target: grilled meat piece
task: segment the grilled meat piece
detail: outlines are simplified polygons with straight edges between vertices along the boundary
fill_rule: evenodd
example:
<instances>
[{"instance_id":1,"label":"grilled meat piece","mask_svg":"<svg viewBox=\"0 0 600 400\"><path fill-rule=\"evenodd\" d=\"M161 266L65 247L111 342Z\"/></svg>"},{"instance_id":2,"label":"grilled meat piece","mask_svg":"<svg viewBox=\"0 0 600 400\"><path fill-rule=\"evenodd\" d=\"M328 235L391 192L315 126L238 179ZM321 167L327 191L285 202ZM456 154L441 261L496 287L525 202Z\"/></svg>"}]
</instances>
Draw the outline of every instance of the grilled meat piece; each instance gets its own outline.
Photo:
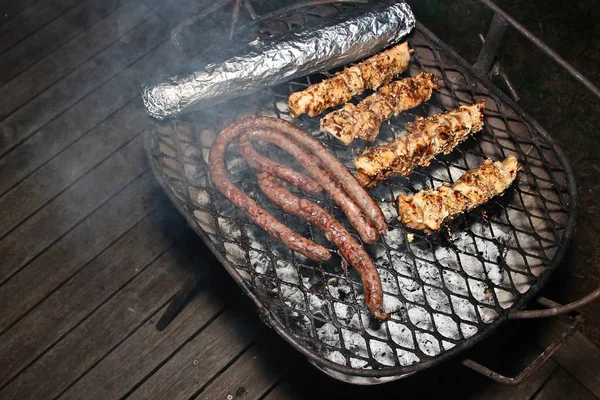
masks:
<instances>
[{"instance_id":1,"label":"grilled meat piece","mask_svg":"<svg viewBox=\"0 0 600 400\"><path fill-rule=\"evenodd\" d=\"M357 271L362 279L366 305L378 320L386 320L390 318L390 314L383 312L383 294L381 282L379 275L369 256L364 249L339 222L322 208L308 200L300 198L291 193L272 176L266 173L258 173L258 180L259 185L264 194L274 203L288 213L301 217L316 226L325 233L326 238L338 246L342 255Z\"/></svg>"},{"instance_id":2,"label":"grilled meat piece","mask_svg":"<svg viewBox=\"0 0 600 400\"><path fill-rule=\"evenodd\" d=\"M430 99L434 89L439 89L437 76L427 73L421 73L413 78L407 78L384 85L375 93L367 97L357 105L350 103L345 104L343 108L330 113L321 120L321 130L327 132L347 145L357 138L372 142L377 137L382 123L392 117L402 112L415 107Z\"/></svg>"},{"instance_id":3,"label":"grilled meat piece","mask_svg":"<svg viewBox=\"0 0 600 400\"><path fill-rule=\"evenodd\" d=\"M406 136L400 137L385 145L368 148L359 156L355 160L358 181L365 187L370 187L394 175L400 174L407 177L416 166L428 166L433 158L438 154L449 154L455 146L464 141L473 133L480 131L483 125L485 102L483 101L476 104L467 106L463 105L457 109L449 112L435 115L425 118L417 117L415 121L405 125L408 132Z\"/></svg>"},{"instance_id":4,"label":"grilled meat piece","mask_svg":"<svg viewBox=\"0 0 600 400\"><path fill-rule=\"evenodd\" d=\"M519 164L514 156L510 156L504 160L496 162L487 159L480 168L468 171L464 174L453 184L446 183L435 189L421 191L413 195L398 195L398 219L408 227L429 233L439 230L445 222L464 212L469 211L487 202L492 198L503 193L515 180L519 168Z\"/></svg>"},{"instance_id":5,"label":"grilled meat piece","mask_svg":"<svg viewBox=\"0 0 600 400\"><path fill-rule=\"evenodd\" d=\"M242 135L239 142L241 152L243 156L253 168L269 173L277 170L269 168L269 165L257 165L256 159L252 159L253 153L248 150L253 149L252 141L262 141L270 143L284 150L295 158L314 178L317 184L324 188L334 201L342 210L347 217L349 221L355 228L362 240L368 243L374 243L378 238L378 232L365 216L361 209L356 203L332 176L329 172L321 166L320 160L313 155L305 148L297 144L288 138L273 130L256 130ZM283 179L298 187L302 187L289 180Z\"/></svg>"},{"instance_id":6,"label":"grilled meat piece","mask_svg":"<svg viewBox=\"0 0 600 400\"><path fill-rule=\"evenodd\" d=\"M259 226L293 250L315 261L327 261L331 256L328 250L314 242L301 236L276 219L230 181L226 168L224 159L227 149L231 142L253 127L254 119L247 119L231 125L219 134L211 147L209 155L210 177L217 190L237 207L245 213Z\"/></svg>"},{"instance_id":7,"label":"grilled meat piece","mask_svg":"<svg viewBox=\"0 0 600 400\"><path fill-rule=\"evenodd\" d=\"M305 113L312 117L318 115L326 109L349 101L353 96L361 94L365 89L374 89L390 81L396 75L407 69L410 57L410 52L407 41L369 58L358 64L347 68L333 77L313 85L302 91L293 93L289 96L288 103L293 118Z\"/></svg>"}]
</instances>

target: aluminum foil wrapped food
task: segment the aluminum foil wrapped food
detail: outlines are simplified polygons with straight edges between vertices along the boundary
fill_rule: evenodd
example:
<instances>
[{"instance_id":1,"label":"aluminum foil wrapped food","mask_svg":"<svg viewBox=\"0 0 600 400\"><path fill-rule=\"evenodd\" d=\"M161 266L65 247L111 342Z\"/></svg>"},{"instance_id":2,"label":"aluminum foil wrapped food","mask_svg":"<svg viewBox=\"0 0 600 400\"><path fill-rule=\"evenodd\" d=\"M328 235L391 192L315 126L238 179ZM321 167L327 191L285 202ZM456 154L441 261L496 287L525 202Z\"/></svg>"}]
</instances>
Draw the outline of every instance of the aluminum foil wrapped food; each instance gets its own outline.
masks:
<instances>
[{"instance_id":1,"label":"aluminum foil wrapped food","mask_svg":"<svg viewBox=\"0 0 600 400\"><path fill-rule=\"evenodd\" d=\"M388 46L397 43L415 27L415 18L409 6L403 2L387 0L365 4L350 11L321 21L317 24L307 25L295 28L283 34L251 42L247 46L241 47L238 54L221 63L212 63L187 74L172 76L159 83L146 86L142 91L142 97L148 114L160 120L203 108L305 75L337 67L371 55Z\"/></svg>"}]
</instances>

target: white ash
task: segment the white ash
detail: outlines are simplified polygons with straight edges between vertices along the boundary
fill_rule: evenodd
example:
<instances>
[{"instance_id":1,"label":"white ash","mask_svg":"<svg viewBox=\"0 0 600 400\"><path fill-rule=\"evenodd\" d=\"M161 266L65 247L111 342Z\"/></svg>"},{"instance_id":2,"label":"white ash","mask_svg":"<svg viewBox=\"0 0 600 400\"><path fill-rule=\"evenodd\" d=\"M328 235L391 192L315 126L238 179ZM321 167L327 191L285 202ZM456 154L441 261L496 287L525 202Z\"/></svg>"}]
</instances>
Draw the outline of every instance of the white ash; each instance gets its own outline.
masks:
<instances>
[{"instance_id":1,"label":"white ash","mask_svg":"<svg viewBox=\"0 0 600 400\"><path fill-rule=\"evenodd\" d=\"M404 314L406 314L406 308L404 303L396 296L391 296L384 294L384 311L395 315L399 318L403 318Z\"/></svg>"},{"instance_id":2,"label":"white ash","mask_svg":"<svg viewBox=\"0 0 600 400\"><path fill-rule=\"evenodd\" d=\"M245 266L247 263L246 259L245 252L241 247L236 244L228 242L224 242L224 246L226 254L226 258L231 262L237 265Z\"/></svg>"},{"instance_id":3,"label":"white ash","mask_svg":"<svg viewBox=\"0 0 600 400\"><path fill-rule=\"evenodd\" d=\"M346 365L346 359L341 352L337 351L324 351L324 356L331 361L341 365Z\"/></svg>"},{"instance_id":4,"label":"white ash","mask_svg":"<svg viewBox=\"0 0 600 400\"><path fill-rule=\"evenodd\" d=\"M432 309L450 314L452 311L448 297L439 289L428 286L425 286L424 290L427 300L427 302Z\"/></svg>"},{"instance_id":5,"label":"white ash","mask_svg":"<svg viewBox=\"0 0 600 400\"><path fill-rule=\"evenodd\" d=\"M428 263L424 262L420 260L416 260L417 268L418 273L420 278L422 279L424 283L437 287L443 287L442 280L441 276L437 267Z\"/></svg>"},{"instance_id":6,"label":"white ash","mask_svg":"<svg viewBox=\"0 0 600 400\"><path fill-rule=\"evenodd\" d=\"M428 333L422 332L417 331L415 334L417 339L417 343L421 351L425 354L429 356L435 356L442 352L441 350L439 342L434 336Z\"/></svg>"},{"instance_id":7,"label":"white ash","mask_svg":"<svg viewBox=\"0 0 600 400\"><path fill-rule=\"evenodd\" d=\"M405 242L405 237L404 233L401 229L397 228L388 230L388 234L384 236L385 243L390 247L395 249L399 249L400 247L404 246Z\"/></svg>"},{"instance_id":8,"label":"white ash","mask_svg":"<svg viewBox=\"0 0 600 400\"><path fill-rule=\"evenodd\" d=\"M456 315L463 320L472 322L477 323L478 319L474 305L468 300L464 298L456 296L451 296L451 301Z\"/></svg>"},{"instance_id":9,"label":"white ash","mask_svg":"<svg viewBox=\"0 0 600 400\"><path fill-rule=\"evenodd\" d=\"M444 272L447 269L451 269L456 271L461 270L458 261L458 257L455 252L447 248L442 246L437 246L434 253L437 260L444 268Z\"/></svg>"},{"instance_id":10,"label":"white ash","mask_svg":"<svg viewBox=\"0 0 600 400\"><path fill-rule=\"evenodd\" d=\"M366 342L363 337L359 334L355 332L346 329L342 329L342 336L344 343L344 347L352 353L361 357L368 358L367 346Z\"/></svg>"},{"instance_id":11,"label":"white ash","mask_svg":"<svg viewBox=\"0 0 600 400\"><path fill-rule=\"evenodd\" d=\"M514 286L520 293L524 293L528 291L531 286L530 280L527 276L514 272L510 272Z\"/></svg>"},{"instance_id":12,"label":"white ash","mask_svg":"<svg viewBox=\"0 0 600 400\"><path fill-rule=\"evenodd\" d=\"M305 309L305 301L303 293L296 287L285 284L281 284L280 288L284 303L291 308L292 308L304 311Z\"/></svg>"},{"instance_id":13,"label":"white ash","mask_svg":"<svg viewBox=\"0 0 600 400\"><path fill-rule=\"evenodd\" d=\"M455 321L451 318L449 316L437 313L434 313L433 316L437 331L442 335L448 338L457 340L460 339L459 328Z\"/></svg>"},{"instance_id":14,"label":"white ash","mask_svg":"<svg viewBox=\"0 0 600 400\"><path fill-rule=\"evenodd\" d=\"M201 208L205 208L209 206L211 202L210 196L208 192L202 189L196 188L192 186L188 188L190 199L194 205Z\"/></svg>"},{"instance_id":15,"label":"white ash","mask_svg":"<svg viewBox=\"0 0 600 400\"><path fill-rule=\"evenodd\" d=\"M481 306L478 306L478 308L482 321L487 324L492 322L498 318L498 313L494 310L490 308Z\"/></svg>"},{"instance_id":16,"label":"white ash","mask_svg":"<svg viewBox=\"0 0 600 400\"><path fill-rule=\"evenodd\" d=\"M410 245L410 249L415 256L416 257L418 257L417 262L422 262L422 261L418 259L422 259L430 261L435 261L435 259L429 246L425 246L414 244L416 243L411 243Z\"/></svg>"},{"instance_id":17,"label":"white ash","mask_svg":"<svg viewBox=\"0 0 600 400\"><path fill-rule=\"evenodd\" d=\"M288 113L289 111L289 107L287 102L282 100L279 100L275 102L275 105L278 110L283 113Z\"/></svg>"},{"instance_id":18,"label":"white ash","mask_svg":"<svg viewBox=\"0 0 600 400\"><path fill-rule=\"evenodd\" d=\"M236 270L240 275L248 284L252 284L252 278L248 273L248 272L241 268L236 268Z\"/></svg>"},{"instance_id":19,"label":"white ash","mask_svg":"<svg viewBox=\"0 0 600 400\"><path fill-rule=\"evenodd\" d=\"M409 277L415 277L415 270L414 265L412 259L404 253L394 251L390 251L392 266L397 273L404 276Z\"/></svg>"},{"instance_id":20,"label":"white ash","mask_svg":"<svg viewBox=\"0 0 600 400\"><path fill-rule=\"evenodd\" d=\"M503 309L506 309L510 307L514 304L515 300L515 298L513 294L505 290L497 288L494 289L494 290L496 294L496 298L497 298L500 305Z\"/></svg>"},{"instance_id":21,"label":"white ash","mask_svg":"<svg viewBox=\"0 0 600 400\"><path fill-rule=\"evenodd\" d=\"M399 294L399 291L395 277L387 270L382 269L378 271L380 276L383 291L387 293L395 294Z\"/></svg>"},{"instance_id":22,"label":"white ash","mask_svg":"<svg viewBox=\"0 0 600 400\"><path fill-rule=\"evenodd\" d=\"M498 286L502 286L504 279L504 272L501 267L497 264L486 262L484 265L486 273L489 279L494 285Z\"/></svg>"},{"instance_id":23,"label":"white ash","mask_svg":"<svg viewBox=\"0 0 600 400\"><path fill-rule=\"evenodd\" d=\"M385 343L377 340L369 340L370 348L374 359L381 364L387 366L395 366L394 354L393 350Z\"/></svg>"},{"instance_id":24,"label":"white ash","mask_svg":"<svg viewBox=\"0 0 600 400\"><path fill-rule=\"evenodd\" d=\"M442 346L444 350L449 350L454 347L455 347L455 344L447 341L442 341Z\"/></svg>"},{"instance_id":25,"label":"white ash","mask_svg":"<svg viewBox=\"0 0 600 400\"><path fill-rule=\"evenodd\" d=\"M395 321L388 321L387 324L392 340L400 346L407 348L414 349L414 342L411 331L406 325L394 322Z\"/></svg>"},{"instance_id":26,"label":"white ash","mask_svg":"<svg viewBox=\"0 0 600 400\"><path fill-rule=\"evenodd\" d=\"M457 273L453 271L447 270L443 270L442 273L444 283L447 289L454 293L459 294L466 296L469 296L469 293L466 281L462 276Z\"/></svg>"},{"instance_id":27,"label":"white ash","mask_svg":"<svg viewBox=\"0 0 600 400\"><path fill-rule=\"evenodd\" d=\"M321 342L333 347L340 347L340 342L339 331L332 323L327 323L321 327L316 331L318 337Z\"/></svg>"},{"instance_id":28,"label":"white ash","mask_svg":"<svg viewBox=\"0 0 600 400\"><path fill-rule=\"evenodd\" d=\"M389 202L378 202L378 204L383 214L385 219L388 223L397 219L398 215L397 216L398 213L393 204Z\"/></svg>"},{"instance_id":29,"label":"white ash","mask_svg":"<svg viewBox=\"0 0 600 400\"><path fill-rule=\"evenodd\" d=\"M314 337L312 330L312 324L310 319L306 315L295 312L290 312L289 315L290 324L293 326L293 329L296 334L300 333L306 337Z\"/></svg>"},{"instance_id":30,"label":"white ash","mask_svg":"<svg viewBox=\"0 0 600 400\"><path fill-rule=\"evenodd\" d=\"M463 335L465 339L469 338L476 334L478 331L477 327L469 324L463 323L461 323L460 327Z\"/></svg>"},{"instance_id":31,"label":"white ash","mask_svg":"<svg viewBox=\"0 0 600 400\"><path fill-rule=\"evenodd\" d=\"M333 279L328 280L327 285L328 290L331 296L338 300L346 301L350 301L352 298L352 289L350 285L343 279L331 278Z\"/></svg>"},{"instance_id":32,"label":"white ash","mask_svg":"<svg viewBox=\"0 0 600 400\"><path fill-rule=\"evenodd\" d=\"M383 340L388 340L388 335L385 326L387 325L384 323L372 323L373 319L372 315L367 311L361 313L362 322L366 332L371 336Z\"/></svg>"},{"instance_id":33,"label":"white ash","mask_svg":"<svg viewBox=\"0 0 600 400\"><path fill-rule=\"evenodd\" d=\"M396 349L396 352L399 363L403 366L411 365L420 361L420 358L418 357L414 354L405 350L400 349Z\"/></svg>"},{"instance_id":34,"label":"white ash","mask_svg":"<svg viewBox=\"0 0 600 400\"><path fill-rule=\"evenodd\" d=\"M228 239L236 241L240 241L242 234L239 228L234 222L230 220L225 218L219 217L217 221L222 234Z\"/></svg>"},{"instance_id":35,"label":"white ash","mask_svg":"<svg viewBox=\"0 0 600 400\"><path fill-rule=\"evenodd\" d=\"M340 323L345 326L358 329L362 327L359 320L359 315L355 309L351 306L342 303L336 302L334 304L334 310L337 318Z\"/></svg>"},{"instance_id":36,"label":"white ash","mask_svg":"<svg viewBox=\"0 0 600 400\"><path fill-rule=\"evenodd\" d=\"M198 210L195 210L193 214L202 229L207 233L216 234L215 223L214 219L210 213Z\"/></svg>"},{"instance_id":37,"label":"white ash","mask_svg":"<svg viewBox=\"0 0 600 400\"><path fill-rule=\"evenodd\" d=\"M310 312L316 317L324 319L331 319L330 314L329 303L315 294L311 293L307 293L308 299L308 304Z\"/></svg>"},{"instance_id":38,"label":"white ash","mask_svg":"<svg viewBox=\"0 0 600 400\"><path fill-rule=\"evenodd\" d=\"M355 358L350 358L350 366L354 368L370 369L369 368L368 363L367 361Z\"/></svg>"},{"instance_id":39,"label":"white ash","mask_svg":"<svg viewBox=\"0 0 600 400\"><path fill-rule=\"evenodd\" d=\"M269 258L264 254L260 252L251 249L249 252L250 264L254 269L256 273L265 274L270 271L271 267L271 262Z\"/></svg>"},{"instance_id":40,"label":"white ash","mask_svg":"<svg viewBox=\"0 0 600 400\"><path fill-rule=\"evenodd\" d=\"M278 278L283 281L289 283L299 285L300 283L298 273L296 268L293 263L282 259L278 259L275 264L275 270Z\"/></svg>"},{"instance_id":41,"label":"white ash","mask_svg":"<svg viewBox=\"0 0 600 400\"><path fill-rule=\"evenodd\" d=\"M421 287L419 283L412 279L402 277L398 277L399 286L403 297L409 302L421 304L425 304L424 294Z\"/></svg>"},{"instance_id":42,"label":"white ash","mask_svg":"<svg viewBox=\"0 0 600 400\"><path fill-rule=\"evenodd\" d=\"M481 303L487 304L491 305L494 304L492 295L491 291L485 283L477 280L469 279L468 281L471 292L474 298Z\"/></svg>"},{"instance_id":43,"label":"white ash","mask_svg":"<svg viewBox=\"0 0 600 400\"><path fill-rule=\"evenodd\" d=\"M266 233L259 228L251 225L245 225L244 230L249 243L251 247L258 250L267 251L267 248L265 244L268 241L264 240Z\"/></svg>"},{"instance_id":44,"label":"white ash","mask_svg":"<svg viewBox=\"0 0 600 400\"><path fill-rule=\"evenodd\" d=\"M482 264L476 257L466 254L461 253L459 256L463 271L470 276L474 278L481 279L485 279L485 271Z\"/></svg>"},{"instance_id":45,"label":"white ash","mask_svg":"<svg viewBox=\"0 0 600 400\"><path fill-rule=\"evenodd\" d=\"M434 330L431 318L428 312L423 308L418 306L412 305L408 305L408 315L411 322L417 327L425 330L432 331Z\"/></svg>"}]
</instances>

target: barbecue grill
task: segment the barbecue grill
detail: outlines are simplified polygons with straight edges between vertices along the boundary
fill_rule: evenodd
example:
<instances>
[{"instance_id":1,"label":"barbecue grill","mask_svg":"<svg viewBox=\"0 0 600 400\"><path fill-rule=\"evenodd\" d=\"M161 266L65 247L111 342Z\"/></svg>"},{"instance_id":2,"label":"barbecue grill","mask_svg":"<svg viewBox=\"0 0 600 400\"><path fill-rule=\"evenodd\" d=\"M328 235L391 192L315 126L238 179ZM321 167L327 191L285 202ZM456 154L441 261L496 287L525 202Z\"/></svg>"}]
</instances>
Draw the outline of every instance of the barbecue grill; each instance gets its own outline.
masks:
<instances>
[{"instance_id":1,"label":"barbecue grill","mask_svg":"<svg viewBox=\"0 0 600 400\"><path fill-rule=\"evenodd\" d=\"M381 275L385 308L393 317L384 323L376 321L365 307L360 278L350 268L346 274L341 257L319 264L292 252L251 222L213 187L208 176L208 153L213 140L224 127L246 116L261 115L287 119L319 139L353 172L353 158L365 148L364 142L346 147L318 130L319 118L290 118L287 103L288 95L336 73L328 70L158 124L145 135L145 146L153 173L175 206L260 311L260 318L325 373L344 381L361 384L375 384L398 379L457 356L487 336L509 318L533 316L522 310L542 287L563 256L573 231L577 188L565 156L548 133L481 74L490 70L508 17L496 13L477 64L473 68L420 23L407 40L414 51L406 77L426 71L442 78L441 89L426 103L384 124L376 145L403 134L403 125L417 117L455 109L459 105L485 100L485 130L457 147L450 155L439 157L427 168L418 168L409 179L393 178L369 191L382 207L391 232L375 245L365 245ZM487 158L498 160L514 154L523 167L515 183L504 195L448 224L447 230L429 235L408 231L396 218L393 201L401 193L411 193L457 179L466 170L478 167ZM273 35L299 25L359 6L358 1L315 1L296 5L258 17L249 2L234 2L231 23L211 19L208 11L176 28L173 39L189 57L198 56L191 47L185 47L180 37L209 23L234 36L243 3L262 35ZM322 233L299 219L286 214L267 201L258 188L255 173L247 167L236 148L231 147L226 161L233 182L289 227L335 252ZM567 332L517 378L505 378L468 359L464 364L505 383L518 383L554 352L581 320L576 318ZM318 203L347 226L341 210L328 198L294 191L298 194ZM272 160L286 160L285 155L268 146L263 149ZM542 299L541 303L555 308L556 304ZM209 12L229 2L217 2ZM559 314L572 308L554 310Z\"/></svg>"}]
</instances>

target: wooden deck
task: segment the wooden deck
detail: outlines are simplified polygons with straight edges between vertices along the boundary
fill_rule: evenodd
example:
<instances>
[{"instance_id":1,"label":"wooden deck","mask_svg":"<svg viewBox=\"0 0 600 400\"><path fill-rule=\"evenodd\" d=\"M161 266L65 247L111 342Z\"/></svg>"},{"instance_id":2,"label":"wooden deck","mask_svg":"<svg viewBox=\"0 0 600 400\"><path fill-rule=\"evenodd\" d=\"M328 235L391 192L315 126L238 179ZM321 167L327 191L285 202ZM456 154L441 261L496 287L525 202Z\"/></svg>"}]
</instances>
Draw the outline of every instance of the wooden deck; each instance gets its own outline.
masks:
<instances>
[{"instance_id":1,"label":"wooden deck","mask_svg":"<svg viewBox=\"0 0 600 400\"><path fill-rule=\"evenodd\" d=\"M482 399L551 399L555 398L590 399L600 397L600 351L580 334L525 383L517 387L500 386L452 362L393 384L371 387L354 387L326 378L260 322L253 307L168 202L151 175L141 145L141 132L151 125L138 96L140 83L148 76L177 64L168 34L176 24L212 2L203 0L4 0L0 2L0 354L0 399L34 399L193 398L204 399L401 398L443 399L451 397ZM522 328L521 347L508 352L497 338L483 344L479 353L496 354L495 366L513 372L533 357L560 326L556 323L537 334L529 325ZM182 312L165 326L163 316L173 298L183 289L195 288Z\"/></svg>"}]
</instances>

